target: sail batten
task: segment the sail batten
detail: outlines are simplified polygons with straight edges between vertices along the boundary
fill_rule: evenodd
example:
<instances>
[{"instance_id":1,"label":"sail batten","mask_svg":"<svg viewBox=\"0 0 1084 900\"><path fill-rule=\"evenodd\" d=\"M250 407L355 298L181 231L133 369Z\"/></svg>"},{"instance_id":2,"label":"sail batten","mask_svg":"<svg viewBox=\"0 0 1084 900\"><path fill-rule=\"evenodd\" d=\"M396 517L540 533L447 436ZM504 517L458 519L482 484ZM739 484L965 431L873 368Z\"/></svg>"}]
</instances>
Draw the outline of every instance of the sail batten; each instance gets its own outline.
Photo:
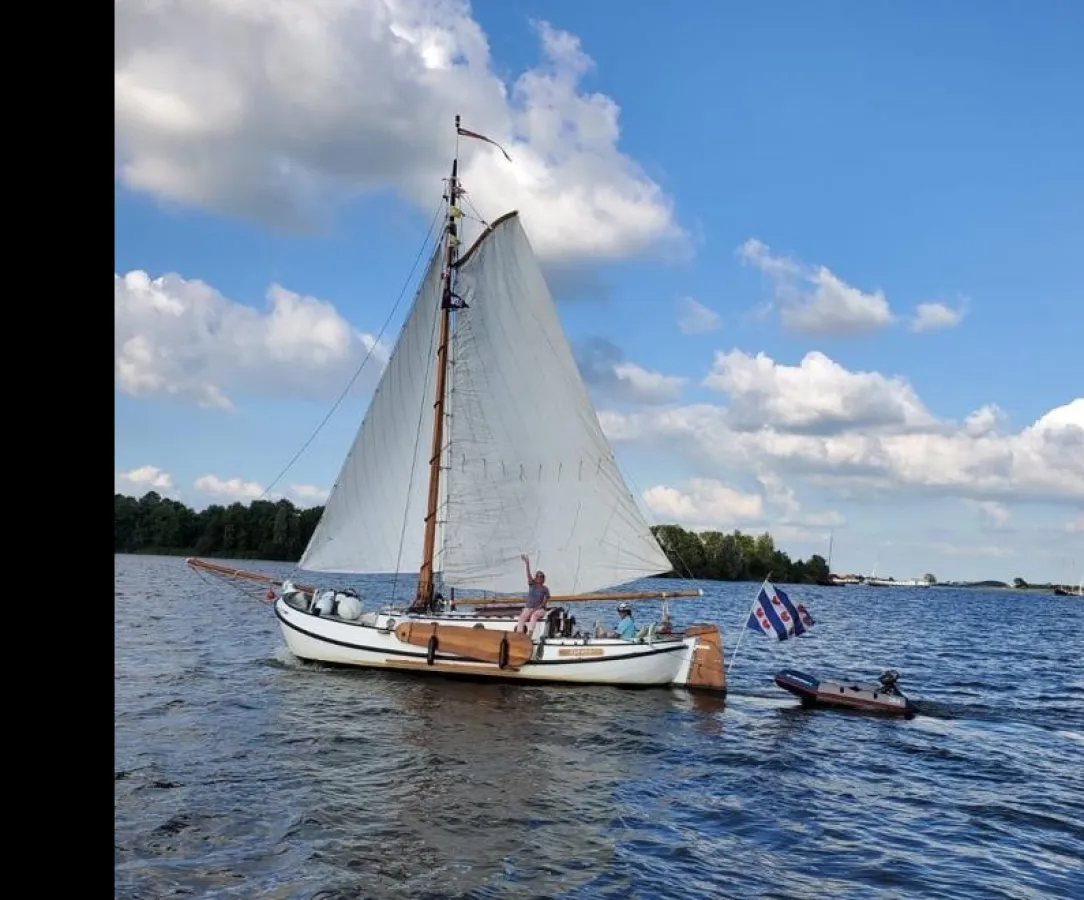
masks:
<instances>
[{"instance_id":1,"label":"sail batten","mask_svg":"<svg viewBox=\"0 0 1084 900\"><path fill-rule=\"evenodd\" d=\"M459 262L457 290L467 307L456 315L454 386L448 399L450 412L447 454L447 499L442 580L450 586L503 592L522 591L525 578L519 554L528 553L534 566L545 571L552 590L558 593L590 592L670 570L670 565L624 482L579 373L547 287L518 216L511 214L496 221Z\"/></svg>"}]
</instances>

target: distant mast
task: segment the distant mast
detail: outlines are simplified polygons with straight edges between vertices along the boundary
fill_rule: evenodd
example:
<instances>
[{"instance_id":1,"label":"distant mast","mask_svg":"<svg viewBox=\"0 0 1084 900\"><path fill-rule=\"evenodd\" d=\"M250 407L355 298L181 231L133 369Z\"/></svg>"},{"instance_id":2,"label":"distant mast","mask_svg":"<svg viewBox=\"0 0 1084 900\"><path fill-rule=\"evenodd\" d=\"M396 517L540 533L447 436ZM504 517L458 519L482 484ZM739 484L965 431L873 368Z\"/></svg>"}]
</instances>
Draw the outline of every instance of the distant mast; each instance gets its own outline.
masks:
<instances>
[{"instance_id":1,"label":"distant mast","mask_svg":"<svg viewBox=\"0 0 1084 900\"><path fill-rule=\"evenodd\" d=\"M425 609L432 607L435 586L434 561L437 519L439 504L441 461L443 448L446 389L451 313L457 307L453 286L459 243L457 219L462 215L457 205L458 195L458 149L460 129L460 116L455 116L457 139L448 186L447 200L448 204L445 229L446 252L444 269L442 274L440 336L436 354L437 364L428 496L423 545L423 555L413 609Z\"/></svg>"}]
</instances>

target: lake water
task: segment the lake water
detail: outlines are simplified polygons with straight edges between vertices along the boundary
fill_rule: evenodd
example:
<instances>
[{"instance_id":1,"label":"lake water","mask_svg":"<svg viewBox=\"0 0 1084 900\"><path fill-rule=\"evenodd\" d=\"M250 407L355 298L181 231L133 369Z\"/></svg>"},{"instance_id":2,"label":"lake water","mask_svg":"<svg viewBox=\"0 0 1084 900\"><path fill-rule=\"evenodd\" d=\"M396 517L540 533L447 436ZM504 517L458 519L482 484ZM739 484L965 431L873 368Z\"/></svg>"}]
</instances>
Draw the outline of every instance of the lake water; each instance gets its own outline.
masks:
<instances>
[{"instance_id":1,"label":"lake water","mask_svg":"<svg viewBox=\"0 0 1084 900\"><path fill-rule=\"evenodd\" d=\"M199 576L174 557L115 557L115 898L441 898L577 898L779 898L1084 898L1084 600L1047 595L950 589L792 588L817 621L807 636L778 644L750 631L740 643L725 702L673 691L471 683L424 676L331 669L298 662L287 652L270 606ZM901 671L901 686L921 707L916 719L894 721L845 712L805 711L770 679L784 665L871 681L887 667ZM677 621L713 620L723 628L728 663L757 585L704 582L705 597L671 605ZM577 610L579 621L614 620L612 606ZM355 579L365 598L382 593L385 581ZM287 575L292 567L238 562L246 568ZM651 602L635 605L641 622L658 612Z\"/></svg>"}]
</instances>

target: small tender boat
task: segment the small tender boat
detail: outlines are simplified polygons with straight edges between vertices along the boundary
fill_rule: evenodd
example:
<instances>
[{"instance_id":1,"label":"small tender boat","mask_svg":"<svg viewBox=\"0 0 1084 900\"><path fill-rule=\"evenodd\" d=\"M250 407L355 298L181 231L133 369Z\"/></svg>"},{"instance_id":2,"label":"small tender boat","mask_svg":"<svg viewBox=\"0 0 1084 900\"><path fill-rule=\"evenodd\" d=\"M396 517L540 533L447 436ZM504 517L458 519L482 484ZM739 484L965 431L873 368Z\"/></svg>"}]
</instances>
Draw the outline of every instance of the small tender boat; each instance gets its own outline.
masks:
<instances>
[{"instance_id":1,"label":"small tender boat","mask_svg":"<svg viewBox=\"0 0 1084 900\"><path fill-rule=\"evenodd\" d=\"M821 680L812 675L791 669L779 671L774 677L775 683L780 687L799 697L805 706L816 706L846 708L891 715L912 716L916 713L914 705L897 687L899 673L893 670L886 671L879 678L877 684L837 680Z\"/></svg>"}]
</instances>

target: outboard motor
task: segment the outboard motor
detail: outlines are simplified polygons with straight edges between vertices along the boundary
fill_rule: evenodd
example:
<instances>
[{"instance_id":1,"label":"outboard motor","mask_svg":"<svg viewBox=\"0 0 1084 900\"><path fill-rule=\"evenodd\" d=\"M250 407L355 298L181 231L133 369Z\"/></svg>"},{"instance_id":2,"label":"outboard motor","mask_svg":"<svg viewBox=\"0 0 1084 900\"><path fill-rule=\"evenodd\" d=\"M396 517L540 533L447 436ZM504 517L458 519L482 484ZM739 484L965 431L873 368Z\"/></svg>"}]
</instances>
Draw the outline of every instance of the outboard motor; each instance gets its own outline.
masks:
<instances>
[{"instance_id":1,"label":"outboard motor","mask_svg":"<svg viewBox=\"0 0 1084 900\"><path fill-rule=\"evenodd\" d=\"M897 683L899 676L899 672L895 670L886 670L879 678L879 682L882 686L884 693L897 695L901 695Z\"/></svg>"}]
</instances>

